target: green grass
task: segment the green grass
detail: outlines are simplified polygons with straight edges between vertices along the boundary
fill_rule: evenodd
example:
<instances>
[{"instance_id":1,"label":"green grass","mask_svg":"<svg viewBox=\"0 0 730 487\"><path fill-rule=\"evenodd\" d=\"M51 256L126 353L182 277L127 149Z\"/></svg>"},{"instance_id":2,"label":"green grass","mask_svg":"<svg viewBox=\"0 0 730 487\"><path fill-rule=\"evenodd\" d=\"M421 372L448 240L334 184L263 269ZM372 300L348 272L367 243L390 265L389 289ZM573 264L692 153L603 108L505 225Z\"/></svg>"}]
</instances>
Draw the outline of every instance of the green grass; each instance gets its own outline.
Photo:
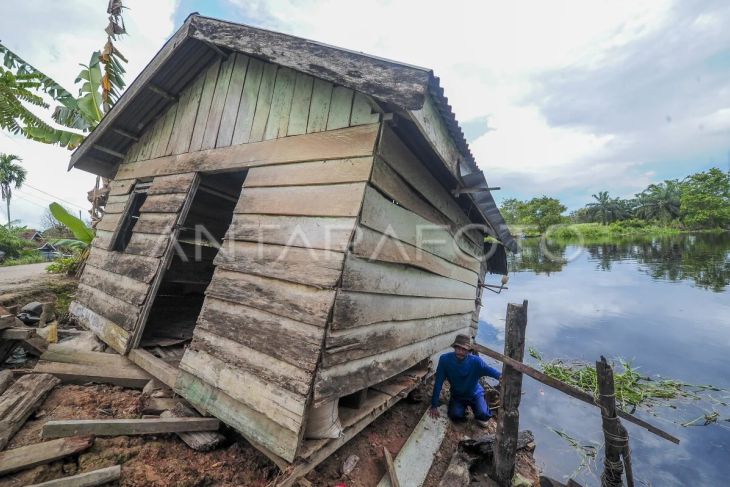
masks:
<instances>
[{"instance_id":1,"label":"green grass","mask_svg":"<svg viewBox=\"0 0 730 487\"><path fill-rule=\"evenodd\" d=\"M684 233L713 232L724 232L724 229L689 230L674 226L664 226L645 222L638 220L628 220L605 225L595 223L567 224L553 228L548 233L549 239L561 242L575 242L598 243L613 240L624 237L651 237L675 235Z\"/></svg>"},{"instance_id":2,"label":"green grass","mask_svg":"<svg viewBox=\"0 0 730 487\"><path fill-rule=\"evenodd\" d=\"M20 265L31 264L35 263L46 262L46 259L39 253L25 255L17 258L6 259L2 264L1 262L0 267L4 267Z\"/></svg>"},{"instance_id":3,"label":"green grass","mask_svg":"<svg viewBox=\"0 0 730 487\"><path fill-rule=\"evenodd\" d=\"M668 405L672 400L685 399L702 399L701 392L714 391L718 392L723 390L710 385L694 385L675 380L659 378L655 379L641 375L630 363L619 359L617 364L612 364L614 372L614 378L617 406L623 410L629 411L638 406L647 406ZM545 374L596 396L598 392L597 373L594 365L579 362L567 363L561 360L544 361L537 350L530 348L528 353L538 361L540 367Z\"/></svg>"}]
</instances>

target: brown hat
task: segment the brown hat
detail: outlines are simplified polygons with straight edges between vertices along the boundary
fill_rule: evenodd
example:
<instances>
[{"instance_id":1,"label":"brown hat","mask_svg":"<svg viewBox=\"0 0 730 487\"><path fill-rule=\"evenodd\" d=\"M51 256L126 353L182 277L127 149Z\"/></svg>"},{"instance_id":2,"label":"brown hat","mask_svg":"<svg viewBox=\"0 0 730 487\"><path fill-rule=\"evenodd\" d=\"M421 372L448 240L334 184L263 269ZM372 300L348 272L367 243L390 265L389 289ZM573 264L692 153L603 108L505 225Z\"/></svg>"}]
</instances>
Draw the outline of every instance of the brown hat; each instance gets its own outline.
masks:
<instances>
[{"instance_id":1,"label":"brown hat","mask_svg":"<svg viewBox=\"0 0 730 487\"><path fill-rule=\"evenodd\" d=\"M471 351L473 347L472 348L471 340L468 336L463 334L460 334L456 336L454 341L451 346L454 347L458 346L467 350Z\"/></svg>"}]
</instances>

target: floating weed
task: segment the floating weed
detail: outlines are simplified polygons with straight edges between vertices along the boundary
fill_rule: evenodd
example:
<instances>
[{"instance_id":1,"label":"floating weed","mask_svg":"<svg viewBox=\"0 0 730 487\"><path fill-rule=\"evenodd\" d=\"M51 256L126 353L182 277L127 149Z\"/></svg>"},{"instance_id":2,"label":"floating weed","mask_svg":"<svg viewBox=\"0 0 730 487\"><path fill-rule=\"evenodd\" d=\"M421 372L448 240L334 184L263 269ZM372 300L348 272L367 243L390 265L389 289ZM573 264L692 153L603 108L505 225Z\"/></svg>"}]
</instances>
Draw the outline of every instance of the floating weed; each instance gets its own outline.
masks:
<instances>
[{"instance_id":1,"label":"floating weed","mask_svg":"<svg viewBox=\"0 0 730 487\"><path fill-rule=\"evenodd\" d=\"M618 366L613 363L617 406L626 411L632 412L639 406L649 407L656 406L664 406L675 407L670 402L678 400L709 400L725 407L730 396L724 396L720 399L713 398L711 392L718 392L727 393L728 391L709 385L696 385L675 380L658 377L654 378L643 376L638 372L638 368L633 367L630 362L618 358ZM533 348L529 348L529 354L538 361L540 367L545 374L596 396L598 392L597 372L594 366L583 362L567 362L560 360L545 361L539 352Z\"/></svg>"},{"instance_id":2,"label":"floating weed","mask_svg":"<svg viewBox=\"0 0 730 487\"><path fill-rule=\"evenodd\" d=\"M549 429L565 441L576 453L580 459L580 463L573 473L566 477L571 478L576 476L584 470L597 477L597 467L596 461L602 448L601 444L596 442L582 443L577 440L564 431L555 429L548 426Z\"/></svg>"}]
</instances>

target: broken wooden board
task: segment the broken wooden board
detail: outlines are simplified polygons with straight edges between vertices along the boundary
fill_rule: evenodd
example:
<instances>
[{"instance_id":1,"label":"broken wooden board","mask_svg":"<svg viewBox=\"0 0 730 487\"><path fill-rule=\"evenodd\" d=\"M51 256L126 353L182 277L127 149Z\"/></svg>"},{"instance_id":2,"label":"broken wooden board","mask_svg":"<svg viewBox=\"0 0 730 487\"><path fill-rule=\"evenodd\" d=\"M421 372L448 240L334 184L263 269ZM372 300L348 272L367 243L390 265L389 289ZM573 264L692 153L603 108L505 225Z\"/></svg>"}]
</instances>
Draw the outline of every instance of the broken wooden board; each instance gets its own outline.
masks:
<instances>
[{"instance_id":1,"label":"broken wooden board","mask_svg":"<svg viewBox=\"0 0 730 487\"><path fill-rule=\"evenodd\" d=\"M383 445L383 451L386 464L386 469L388 477L392 487L400 487L400 482L398 478L393 459L391 454L387 447Z\"/></svg>"},{"instance_id":2,"label":"broken wooden board","mask_svg":"<svg viewBox=\"0 0 730 487\"><path fill-rule=\"evenodd\" d=\"M0 450L4 449L12 437L23 425L31 414L39 407L46 396L61 380L48 374L30 374L21 377L0 396L0 432Z\"/></svg>"},{"instance_id":3,"label":"broken wooden board","mask_svg":"<svg viewBox=\"0 0 730 487\"><path fill-rule=\"evenodd\" d=\"M395 468L401 487L418 487L422 485L445 436L449 423L446 406L441 405L439 409L440 416L436 419L430 417L427 410L400 451L395 460ZM377 487L392 487L390 480L386 474L379 483Z\"/></svg>"},{"instance_id":4,"label":"broken wooden board","mask_svg":"<svg viewBox=\"0 0 730 487\"><path fill-rule=\"evenodd\" d=\"M0 331L0 340L26 340L31 338L36 335L36 329L28 327L12 327L10 328L6 328Z\"/></svg>"},{"instance_id":5,"label":"broken wooden board","mask_svg":"<svg viewBox=\"0 0 730 487\"><path fill-rule=\"evenodd\" d=\"M179 371L176 367L155 356L149 352L140 348L136 348L129 352L129 359L138 366L146 371L155 378L170 388L174 388Z\"/></svg>"},{"instance_id":6,"label":"broken wooden board","mask_svg":"<svg viewBox=\"0 0 730 487\"><path fill-rule=\"evenodd\" d=\"M9 386L13 378L13 374L11 370L2 370L0 373L0 394L2 394Z\"/></svg>"},{"instance_id":7,"label":"broken wooden board","mask_svg":"<svg viewBox=\"0 0 730 487\"><path fill-rule=\"evenodd\" d=\"M181 432L177 433L178 437L189 447L197 451L209 451L215 449L225 441L225 436L216 431L201 431L199 432ZM199 417L196 413L189 408L179 406L174 409L162 412L160 418L190 417Z\"/></svg>"},{"instance_id":8,"label":"broken wooden board","mask_svg":"<svg viewBox=\"0 0 730 487\"><path fill-rule=\"evenodd\" d=\"M0 453L0 476L16 471L30 468L57 460L83 451L91 447L93 443L93 438L89 437L68 437L30 445L5 451Z\"/></svg>"},{"instance_id":9,"label":"broken wooden board","mask_svg":"<svg viewBox=\"0 0 730 487\"><path fill-rule=\"evenodd\" d=\"M79 351L65 347L61 345L51 344L34 369L34 372L53 374L66 383L82 384L90 382L99 383L104 383L139 389L143 388L151 378L149 374L122 355L108 353Z\"/></svg>"},{"instance_id":10,"label":"broken wooden board","mask_svg":"<svg viewBox=\"0 0 730 487\"><path fill-rule=\"evenodd\" d=\"M159 419L115 419L105 420L101 419L81 420L69 420L49 421L43 427L42 438L56 438L81 435L116 436L155 434L202 431L216 431L219 427L219 419L211 418L161 418Z\"/></svg>"},{"instance_id":11,"label":"broken wooden board","mask_svg":"<svg viewBox=\"0 0 730 487\"><path fill-rule=\"evenodd\" d=\"M61 478L29 486L30 487L91 487L103 485L119 479L121 476L121 466L117 465L110 467L91 471L69 477Z\"/></svg>"}]
</instances>

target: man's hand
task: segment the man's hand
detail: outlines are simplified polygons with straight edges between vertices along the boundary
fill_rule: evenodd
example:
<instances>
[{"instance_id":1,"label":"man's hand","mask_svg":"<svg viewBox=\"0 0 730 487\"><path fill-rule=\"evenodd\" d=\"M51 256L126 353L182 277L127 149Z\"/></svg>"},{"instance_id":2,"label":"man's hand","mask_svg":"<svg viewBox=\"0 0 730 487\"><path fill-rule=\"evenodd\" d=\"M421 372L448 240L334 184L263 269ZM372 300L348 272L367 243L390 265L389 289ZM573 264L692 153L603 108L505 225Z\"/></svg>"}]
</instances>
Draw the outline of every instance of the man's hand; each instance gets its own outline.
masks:
<instances>
[{"instance_id":1,"label":"man's hand","mask_svg":"<svg viewBox=\"0 0 730 487\"><path fill-rule=\"evenodd\" d=\"M431 407L428 411L429 416L432 418L436 419L440 417L440 413L438 409L435 407Z\"/></svg>"}]
</instances>

